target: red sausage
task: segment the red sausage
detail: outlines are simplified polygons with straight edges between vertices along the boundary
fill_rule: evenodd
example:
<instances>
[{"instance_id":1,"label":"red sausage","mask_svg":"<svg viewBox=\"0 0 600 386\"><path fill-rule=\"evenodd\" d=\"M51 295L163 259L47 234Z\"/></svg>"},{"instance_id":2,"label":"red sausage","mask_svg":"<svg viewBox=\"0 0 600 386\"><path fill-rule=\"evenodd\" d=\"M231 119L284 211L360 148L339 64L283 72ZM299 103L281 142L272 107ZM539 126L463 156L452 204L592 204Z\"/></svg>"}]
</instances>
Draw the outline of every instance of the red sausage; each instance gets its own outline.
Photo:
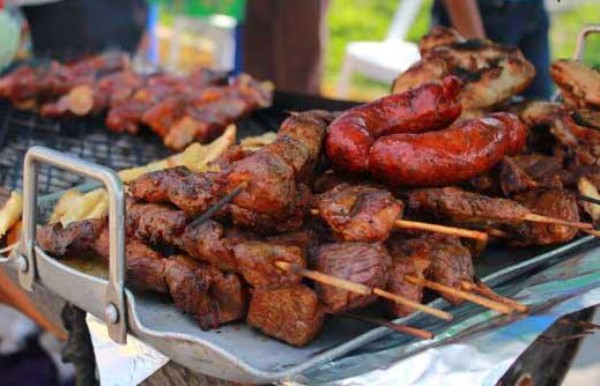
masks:
<instances>
[{"instance_id":1,"label":"red sausage","mask_svg":"<svg viewBox=\"0 0 600 386\"><path fill-rule=\"evenodd\" d=\"M326 154L337 171L363 173L368 171L368 156L370 147L378 137L391 134L402 133L421 133L434 130L438 130L448 126L460 115L462 110L459 100L460 82L456 77L448 76L441 82L426 83L415 89L399 94L387 96L371 103L359 106L349 110L341 115L331 123L326 140Z\"/></svg>"},{"instance_id":2,"label":"red sausage","mask_svg":"<svg viewBox=\"0 0 600 386\"><path fill-rule=\"evenodd\" d=\"M519 153L525 145L526 137L526 128L515 115L507 113L496 113L480 119L460 120L445 130L420 134L396 134L380 138L372 145L369 157L369 167L372 175L392 186L443 186L463 182L487 170L502 160L503 156Z\"/></svg>"}]
</instances>

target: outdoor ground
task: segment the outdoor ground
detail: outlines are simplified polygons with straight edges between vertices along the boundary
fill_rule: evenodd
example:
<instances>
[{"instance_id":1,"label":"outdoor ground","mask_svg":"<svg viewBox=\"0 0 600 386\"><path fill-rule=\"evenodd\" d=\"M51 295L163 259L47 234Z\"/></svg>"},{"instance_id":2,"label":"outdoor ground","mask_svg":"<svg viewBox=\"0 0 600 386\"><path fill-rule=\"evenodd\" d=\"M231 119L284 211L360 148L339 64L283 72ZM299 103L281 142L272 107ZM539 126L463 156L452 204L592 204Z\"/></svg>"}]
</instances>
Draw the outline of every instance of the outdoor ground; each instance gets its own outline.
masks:
<instances>
[{"instance_id":1,"label":"outdoor ground","mask_svg":"<svg viewBox=\"0 0 600 386\"><path fill-rule=\"evenodd\" d=\"M600 332L597 333L585 339L576 358L571 368L564 381L562 386L593 386L600 385ZM594 321L596 324L600 324L600 309L597 309Z\"/></svg>"},{"instance_id":2,"label":"outdoor ground","mask_svg":"<svg viewBox=\"0 0 600 386\"><path fill-rule=\"evenodd\" d=\"M343 62L345 46L350 41L383 40L386 35L387 31L400 0L331 0L328 18L329 32L329 39L326 55L325 77L323 84L323 92L329 96L335 96L337 78ZM552 58L562 58L571 57L574 51L577 33L585 24L600 23L600 0L564 0L553 4L551 34ZM389 90L389 85L380 83L357 76L354 80L350 95L353 100L370 100L386 94ZM420 12L409 33L408 40L415 41L429 29L429 12L433 0L424 0ZM586 63L600 67L600 35L596 35L590 42L585 59Z\"/></svg>"}]
</instances>

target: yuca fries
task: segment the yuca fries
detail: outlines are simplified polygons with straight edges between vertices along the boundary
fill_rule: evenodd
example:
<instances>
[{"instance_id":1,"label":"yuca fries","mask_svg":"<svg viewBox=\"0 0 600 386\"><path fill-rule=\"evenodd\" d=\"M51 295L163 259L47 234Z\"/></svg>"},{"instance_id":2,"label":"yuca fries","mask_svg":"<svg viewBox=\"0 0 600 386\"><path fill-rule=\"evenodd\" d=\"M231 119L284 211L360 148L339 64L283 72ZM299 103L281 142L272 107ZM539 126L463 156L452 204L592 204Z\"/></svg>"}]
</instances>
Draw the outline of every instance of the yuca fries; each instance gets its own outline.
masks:
<instances>
[{"instance_id":1,"label":"yuca fries","mask_svg":"<svg viewBox=\"0 0 600 386\"><path fill-rule=\"evenodd\" d=\"M124 183L130 183L141 176L150 172L177 166L184 166L195 172L203 172L210 169L210 164L223 154L227 148L236 142L236 125L229 125L222 135L209 144L204 145L197 143L190 145L182 152L162 160L153 162L145 166L120 171L119 175ZM108 197L105 189L97 189L84 194L76 190L68 190L58 201L49 222L60 222L65 226L71 222L104 217L108 210Z\"/></svg>"},{"instance_id":2,"label":"yuca fries","mask_svg":"<svg viewBox=\"0 0 600 386\"><path fill-rule=\"evenodd\" d=\"M600 195L598 191L594 185L586 178L582 176L579 180L577 184L578 190L582 195L600 200ZM586 202L583 202L582 205L584 209L590 216L595 224L598 224L600 221L600 207L599 205Z\"/></svg>"},{"instance_id":3,"label":"yuca fries","mask_svg":"<svg viewBox=\"0 0 600 386\"><path fill-rule=\"evenodd\" d=\"M63 194L55 205L49 221L51 223L60 221L61 217L65 216L67 212L71 210L74 204L75 203L79 202L83 194L79 191L75 189L70 189Z\"/></svg>"},{"instance_id":4,"label":"yuca fries","mask_svg":"<svg viewBox=\"0 0 600 386\"><path fill-rule=\"evenodd\" d=\"M260 148L271 143L275 140L276 136L275 132L270 131L258 136L250 137L245 138L240 141L240 145L245 148L251 150Z\"/></svg>"},{"instance_id":5,"label":"yuca fries","mask_svg":"<svg viewBox=\"0 0 600 386\"><path fill-rule=\"evenodd\" d=\"M4 237L5 234L21 219L23 204L23 199L21 193L16 192L12 191L10 197L3 207L0 210L0 238Z\"/></svg>"},{"instance_id":6,"label":"yuca fries","mask_svg":"<svg viewBox=\"0 0 600 386\"><path fill-rule=\"evenodd\" d=\"M195 143L187 147L183 152L179 153L160 161L153 162L145 166L120 171L119 174L124 183L128 183L150 172L177 166L185 166L192 171L199 172L207 171L209 167L208 164L216 160L227 148L235 143L236 137L236 129L235 125L229 125L222 135L209 144L204 145Z\"/></svg>"},{"instance_id":7,"label":"yuca fries","mask_svg":"<svg viewBox=\"0 0 600 386\"><path fill-rule=\"evenodd\" d=\"M72 201L68 209L59 219L63 226L65 226L73 222L93 218L100 218L103 214L97 217L92 217L92 215L97 216L97 213L94 209L103 201L107 201L107 192L103 189L96 189L83 195Z\"/></svg>"}]
</instances>

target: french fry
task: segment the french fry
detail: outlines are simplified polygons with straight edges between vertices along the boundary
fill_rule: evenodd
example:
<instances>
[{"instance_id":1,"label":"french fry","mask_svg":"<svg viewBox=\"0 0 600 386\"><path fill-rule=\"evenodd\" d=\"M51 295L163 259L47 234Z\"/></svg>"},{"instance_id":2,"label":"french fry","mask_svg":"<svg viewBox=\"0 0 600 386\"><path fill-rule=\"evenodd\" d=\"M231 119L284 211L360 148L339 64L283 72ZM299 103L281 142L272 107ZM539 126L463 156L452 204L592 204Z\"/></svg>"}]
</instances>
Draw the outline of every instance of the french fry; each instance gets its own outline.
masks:
<instances>
[{"instance_id":1,"label":"french fry","mask_svg":"<svg viewBox=\"0 0 600 386\"><path fill-rule=\"evenodd\" d=\"M105 191L105 195L100 199L96 205L88 214L84 216L83 220L88 219L98 219L104 217L108 212L108 196Z\"/></svg>"},{"instance_id":2,"label":"french fry","mask_svg":"<svg viewBox=\"0 0 600 386\"><path fill-rule=\"evenodd\" d=\"M21 219L23 207L23 199L21 193L12 191L10 197L3 207L0 210L0 238L2 237Z\"/></svg>"},{"instance_id":3,"label":"french fry","mask_svg":"<svg viewBox=\"0 0 600 386\"><path fill-rule=\"evenodd\" d=\"M579 193L582 195L600 200L600 195L596 187L587 179L587 178L583 177L578 180L577 186ZM600 205L594 204L587 202L581 202L584 209L590 216L595 224L598 224L600 221Z\"/></svg>"},{"instance_id":4,"label":"french fry","mask_svg":"<svg viewBox=\"0 0 600 386\"><path fill-rule=\"evenodd\" d=\"M101 200L107 200L107 192L103 189L96 189L81 196L78 201L74 202L66 213L61 216L60 221L64 227L65 226L73 222L85 219L92 211Z\"/></svg>"},{"instance_id":5,"label":"french fry","mask_svg":"<svg viewBox=\"0 0 600 386\"><path fill-rule=\"evenodd\" d=\"M153 162L145 166L120 171L119 174L124 183L129 183L143 175L151 172L177 166L185 166L192 171L201 172L209 170L208 164L218 158L229 147L235 143L236 137L236 129L235 125L229 125L222 135L209 144L204 145L195 143L187 147L183 152L179 153L160 161Z\"/></svg>"},{"instance_id":6,"label":"french fry","mask_svg":"<svg viewBox=\"0 0 600 386\"><path fill-rule=\"evenodd\" d=\"M143 175L150 172L177 166L185 166L189 169L196 172L202 172L210 169L209 164L214 161L225 152L227 148L234 144L236 140L236 125L229 125L222 135L209 144L204 145L197 143L190 145L182 152L162 160L153 162L145 166L120 171L119 175L124 183L129 183ZM60 222L65 226L72 222L103 217L108 211L108 195L104 189L97 189L83 194L76 190L68 190L58 201L49 222Z\"/></svg>"},{"instance_id":7,"label":"french fry","mask_svg":"<svg viewBox=\"0 0 600 386\"><path fill-rule=\"evenodd\" d=\"M270 131L258 136L250 137L245 138L240 141L241 146L247 149L257 149L262 147L271 143L275 140L276 136L275 132Z\"/></svg>"},{"instance_id":8,"label":"french fry","mask_svg":"<svg viewBox=\"0 0 600 386\"><path fill-rule=\"evenodd\" d=\"M54 223L60 221L60 218L77 202L78 202L83 195L81 192L75 189L70 189L63 194L55 205L52 213L50 217L49 223Z\"/></svg>"}]
</instances>

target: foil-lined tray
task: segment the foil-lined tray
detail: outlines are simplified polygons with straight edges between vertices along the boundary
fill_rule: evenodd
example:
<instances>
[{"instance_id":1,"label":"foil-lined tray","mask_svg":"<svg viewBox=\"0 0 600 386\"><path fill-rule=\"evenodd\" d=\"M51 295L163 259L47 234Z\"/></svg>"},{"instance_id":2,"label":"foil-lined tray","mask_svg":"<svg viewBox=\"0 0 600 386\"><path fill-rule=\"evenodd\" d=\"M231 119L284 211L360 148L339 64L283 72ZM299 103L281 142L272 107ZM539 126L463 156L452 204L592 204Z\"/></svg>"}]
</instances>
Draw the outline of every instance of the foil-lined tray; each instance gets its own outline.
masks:
<instances>
[{"instance_id":1,"label":"foil-lined tray","mask_svg":"<svg viewBox=\"0 0 600 386\"><path fill-rule=\"evenodd\" d=\"M229 325L210 331L202 331L191 317L179 312L168 298L151 294L126 291L128 332L158 350L171 359L195 371L232 381L258 383L273 382L312 383L345 382L339 379L382 371L381 367L389 366L389 371L393 371L395 363L404 363L399 359L416 357L436 348L460 344L491 330L503 331L508 326L519 326L532 318L549 305L579 294L581 281L563 281L564 291L545 293L541 299L530 294L553 267L567 267L577 257L600 253L596 248L600 243L592 237L586 237L558 248L512 250L499 246L492 246L480 257L475 260L477 275L503 295L512 297L531 306L532 316L505 316L468 303L457 308L438 298L429 305L450 311L456 317L452 323L443 322L419 313L394 321L434 331L438 336L432 341L420 341L357 321L335 318L328 321L320 337L304 348L296 348L267 337L242 323ZM58 261L40 252L38 258L65 270L77 269L93 280L102 280L107 277L107 270L95 262L75 260ZM59 195L55 194L40 198L38 209L42 222L48 217ZM600 267L591 266L597 273L585 278L587 285L596 288L600 287ZM84 309L102 319L102 308L94 304L78 304ZM34 294L48 292L42 284L35 287ZM98 185L86 185L80 190L87 191ZM523 338L518 335L510 337L519 341ZM512 346L508 339L503 345ZM493 355L504 350L494 350ZM433 358L426 358L428 364Z\"/></svg>"}]
</instances>

